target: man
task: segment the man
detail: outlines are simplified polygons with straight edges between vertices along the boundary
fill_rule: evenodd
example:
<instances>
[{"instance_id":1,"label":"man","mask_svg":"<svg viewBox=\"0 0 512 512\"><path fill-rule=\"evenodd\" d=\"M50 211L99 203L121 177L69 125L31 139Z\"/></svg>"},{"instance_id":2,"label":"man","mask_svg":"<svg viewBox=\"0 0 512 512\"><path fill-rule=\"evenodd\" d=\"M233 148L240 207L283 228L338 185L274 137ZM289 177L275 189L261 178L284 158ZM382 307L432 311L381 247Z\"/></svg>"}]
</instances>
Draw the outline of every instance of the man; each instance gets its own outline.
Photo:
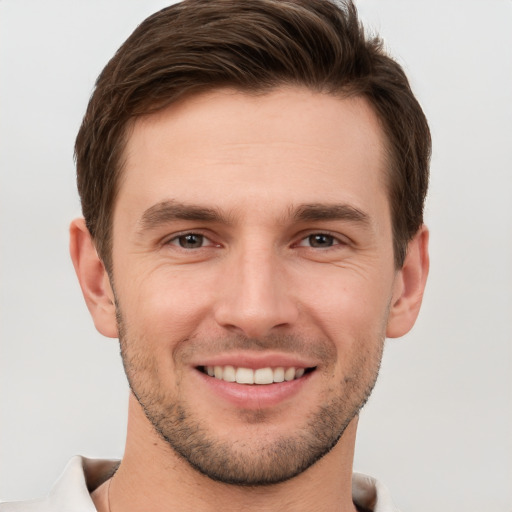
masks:
<instances>
[{"instance_id":1,"label":"man","mask_svg":"<svg viewBox=\"0 0 512 512\"><path fill-rule=\"evenodd\" d=\"M353 5L314 0L185 1L151 16L135 30L100 75L76 142L78 185L84 217L71 223L71 254L82 290L97 329L107 337L119 338L124 366L131 389L126 450L121 462L74 459L48 498L37 502L0 505L0 510L205 511L214 510L395 511L384 487L369 477L351 474L358 414L375 385L385 337L403 336L413 325L418 314L428 271L428 233L421 220L427 185L430 141L427 123L400 67L384 53L378 40L366 40Z\"/></svg>"}]
</instances>

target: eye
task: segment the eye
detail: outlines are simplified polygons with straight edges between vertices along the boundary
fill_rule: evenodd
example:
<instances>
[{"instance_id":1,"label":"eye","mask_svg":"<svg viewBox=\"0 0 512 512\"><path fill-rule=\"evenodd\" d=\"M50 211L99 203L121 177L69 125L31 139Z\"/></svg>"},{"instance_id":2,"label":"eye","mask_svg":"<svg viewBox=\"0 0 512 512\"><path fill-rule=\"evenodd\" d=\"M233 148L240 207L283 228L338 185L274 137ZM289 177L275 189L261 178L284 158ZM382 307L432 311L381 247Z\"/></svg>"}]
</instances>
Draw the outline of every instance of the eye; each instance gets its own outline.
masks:
<instances>
[{"instance_id":1,"label":"eye","mask_svg":"<svg viewBox=\"0 0 512 512\"><path fill-rule=\"evenodd\" d=\"M178 246L185 249L198 249L203 247L208 246L214 245L210 240L203 235L196 233L186 233L176 237L172 239L167 243Z\"/></svg>"},{"instance_id":2,"label":"eye","mask_svg":"<svg viewBox=\"0 0 512 512\"><path fill-rule=\"evenodd\" d=\"M302 239L297 245L302 247L323 248L329 248L335 245L340 245L344 243L334 236L327 233L314 233Z\"/></svg>"}]
</instances>

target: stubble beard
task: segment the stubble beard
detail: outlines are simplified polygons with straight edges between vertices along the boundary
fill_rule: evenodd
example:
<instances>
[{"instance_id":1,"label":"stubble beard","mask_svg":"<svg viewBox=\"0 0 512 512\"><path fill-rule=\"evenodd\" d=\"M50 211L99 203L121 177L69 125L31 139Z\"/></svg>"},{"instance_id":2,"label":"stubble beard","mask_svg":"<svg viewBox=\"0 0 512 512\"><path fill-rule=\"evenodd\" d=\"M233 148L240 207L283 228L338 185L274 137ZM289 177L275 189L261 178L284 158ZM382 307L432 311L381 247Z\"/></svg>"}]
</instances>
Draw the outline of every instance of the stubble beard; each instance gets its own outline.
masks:
<instances>
[{"instance_id":1,"label":"stubble beard","mask_svg":"<svg viewBox=\"0 0 512 512\"><path fill-rule=\"evenodd\" d=\"M306 417L297 418L298 425L295 431L270 440L265 436L225 441L216 437L209 429L208 420L199 418L194 410L176 396L171 396L158 377L157 362L151 355L134 350L134 342L126 331L126 327L118 310L118 326L122 360L131 390L157 433L177 454L195 469L213 480L228 484L247 486L261 486L277 484L297 476L313 465L330 451L337 443L347 427L367 401L373 389L379 372L385 335L361 346L371 346L373 350L358 354L342 383L333 383L333 388L326 390L326 400ZM265 411L242 411L240 415L248 425L257 425L260 429L268 420ZM314 342L302 342L301 346L314 346ZM265 345L281 346L272 340ZM251 345L252 341L245 339L245 345ZM333 354L324 354L326 361ZM254 345L262 345L257 340Z\"/></svg>"}]
</instances>

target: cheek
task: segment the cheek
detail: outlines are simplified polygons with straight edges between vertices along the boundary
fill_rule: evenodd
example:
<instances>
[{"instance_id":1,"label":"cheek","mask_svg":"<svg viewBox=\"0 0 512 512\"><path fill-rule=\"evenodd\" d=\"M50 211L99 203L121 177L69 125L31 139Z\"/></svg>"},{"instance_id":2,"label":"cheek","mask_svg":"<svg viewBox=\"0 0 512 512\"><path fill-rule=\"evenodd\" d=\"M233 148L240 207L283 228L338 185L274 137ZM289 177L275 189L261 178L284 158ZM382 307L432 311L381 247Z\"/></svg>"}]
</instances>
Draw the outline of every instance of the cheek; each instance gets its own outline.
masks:
<instances>
[{"instance_id":1,"label":"cheek","mask_svg":"<svg viewBox=\"0 0 512 512\"><path fill-rule=\"evenodd\" d=\"M380 332L387 316L392 290L392 285L391 281L380 276L376 273L366 273L359 269L345 269L337 268L323 276L318 276L312 281L316 284L303 289L302 294L308 311L324 329L337 338L341 337L354 338L365 334Z\"/></svg>"},{"instance_id":2,"label":"cheek","mask_svg":"<svg viewBox=\"0 0 512 512\"><path fill-rule=\"evenodd\" d=\"M199 320L207 314L211 300L208 293L211 286L197 275L192 275L184 269L172 270L160 269L149 273L141 273L139 278L134 277L125 281L131 283L130 287L125 286L119 298L122 310L128 322L132 332L137 331L143 334L149 343L167 345L176 343L191 334L191 327L198 324Z\"/></svg>"},{"instance_id":3,"label":"cheek","mask_svg":"<svg viewBox=\"0 0 512 512\"><path fill-rule=\"evenodd\" d=\"M317 315L314 322L321 327L322 333L333 345L336 351L336 360L329 369L330 376L334 378L333 382L341 383L345 394L350 387L365 386L372 385L377 375L382 353L388 314L389 292L374 293L375 289L367 285L365 281L344 279L344 284L332 282L332 286L319 297L318 306L315 310Z\"/></svg>"}]
</instances>

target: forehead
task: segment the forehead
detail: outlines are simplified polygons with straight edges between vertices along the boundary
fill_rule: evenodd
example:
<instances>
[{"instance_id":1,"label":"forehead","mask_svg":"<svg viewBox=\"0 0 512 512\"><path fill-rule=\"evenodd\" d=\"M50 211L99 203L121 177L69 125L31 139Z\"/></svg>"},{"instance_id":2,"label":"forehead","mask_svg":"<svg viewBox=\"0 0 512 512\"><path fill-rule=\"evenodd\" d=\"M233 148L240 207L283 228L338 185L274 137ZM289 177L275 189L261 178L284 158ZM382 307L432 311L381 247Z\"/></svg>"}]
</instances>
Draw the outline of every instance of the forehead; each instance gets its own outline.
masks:
<instances>
[{"instance_id":1,"label":"forehead","mask_svg":"<svg viewBox=\"0 0 512 512\"><path fill-rule=\"evenodd\" d=\"M123 175L119 192L119 208L126 202L130 204L130 211L143 210L163 200L176 200L218 208L241 209L248 206L283 211L296 203L308 203L348 201L358 208L378 197L386 202L386 166L384 137L377 118L364 98L343 98L292 87L278 89L262 94L250 94L230 89L221 89L186 98L157 113L136 120L127 138Z\"/></svg>"}]
</instances>

